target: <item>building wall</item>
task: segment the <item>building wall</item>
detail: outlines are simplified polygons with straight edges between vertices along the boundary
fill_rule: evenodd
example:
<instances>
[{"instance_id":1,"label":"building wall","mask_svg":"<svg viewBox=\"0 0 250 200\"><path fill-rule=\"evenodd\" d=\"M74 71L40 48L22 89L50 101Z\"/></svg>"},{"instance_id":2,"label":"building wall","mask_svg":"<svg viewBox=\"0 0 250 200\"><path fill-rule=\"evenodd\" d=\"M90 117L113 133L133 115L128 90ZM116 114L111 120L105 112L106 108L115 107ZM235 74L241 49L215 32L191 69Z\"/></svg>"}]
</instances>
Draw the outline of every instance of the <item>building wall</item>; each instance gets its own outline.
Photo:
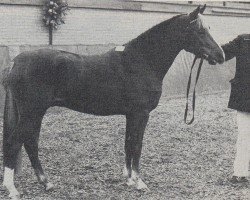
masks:
<instances>
[{"instance_id":1,"label":"building wall","mask_svg":"<svg viewBox=\"0 0 250 200\"><path fill-rule=\"evenodd\" d=\"M0 5L0 25L1 29L0 34L0 45L9 45L32 44L46 44L48 40L48 35L47 31L43 26L41 22L41 8L33 6L7 5Z\"/></svg>"},{"instance_id":2,"label":"building wall","mask_svg":"<svg viewBox=\"0 0 250 200\"><path fill-rule=\"evenodd\" d=\"M71 9L66 17L66 24L62 25L57 31L54 31L54 44L59 45L86 44L84 45L107 44L111 43L116 44L122 44L127 42L149 28L162 21L170 18L179 13L191 12L197 5L192 5L176 3L156 3L131 1L111 0L96 1L90 0L70 0ZM0 25L1 29L0 34L0 45L41 45L48 44L48 31L44 26L42 22L42 10L43 0L0 0ZM212 32L218 37L220 42L225 42L239 34L244 33L249 31L250 17L250 9L223 8L212 6L208 7L205 12L207 20L212 28Z\"/></svg>"},{"instance_id":3,"label":"building wall","mask_svg":"<svg viewBox=\"0 0 250 200\"><path fill-rule=\"evenodd\" d=\"M136 37L141 33L158 23L180 13L184 13L191 12L197 5L184 5L177 3L159 4L161 3L143 3L135 1L109 0L98 1L96 0L70 0L71 9L69 13L66 17L66 24L62 25L53 35L54 46L49 46L49 48L63 49L64 50L86 55L95 54L100 54L117 45L125 43ZM1 29L0 34L0 55L0 70L8 66L13 58L18 54L23 51L46 47L48 43L48 30L42 25L42 0L0 0L0 25ZM224 8L220 7L208 6L206 13L206 21L211 27L211 31L220 43L225 43L242 33L248 33L250 21L249 9ZM184 51L182 51L178 56L165 78L163 86L163 96L184 95L186 90L186 86L193 55ZM212 92L220 90L225 90L231 88L228 82L234 75L234 71L235 59L222 65L212 67L205 63L201 74L198 91L207 92ZM0 114L4 101L4 95L3 88L0 88Z\"/></svg>"},{"instance_id":4,"label":"building wall","mask_svg":"<svg viewBox=\"0 0 250 200\"><path fill-rule=\"evenodd\" d=\"M56 31L54 35L54 44L105 44L110 43L121 44L125 43L134 38L146 30L159 23L172 17L177 14L163 13L152 13L120 11L104 10L92 10L72 9L71 14L67 16L66 24L60 28L60 30ZM244 17L222 16L221 17L208 15L206 18L207 22L211 27L211 32L218 38L219 42L223 43L242 33L249 32L250 17Z\"/></svg>"}]
</instances>

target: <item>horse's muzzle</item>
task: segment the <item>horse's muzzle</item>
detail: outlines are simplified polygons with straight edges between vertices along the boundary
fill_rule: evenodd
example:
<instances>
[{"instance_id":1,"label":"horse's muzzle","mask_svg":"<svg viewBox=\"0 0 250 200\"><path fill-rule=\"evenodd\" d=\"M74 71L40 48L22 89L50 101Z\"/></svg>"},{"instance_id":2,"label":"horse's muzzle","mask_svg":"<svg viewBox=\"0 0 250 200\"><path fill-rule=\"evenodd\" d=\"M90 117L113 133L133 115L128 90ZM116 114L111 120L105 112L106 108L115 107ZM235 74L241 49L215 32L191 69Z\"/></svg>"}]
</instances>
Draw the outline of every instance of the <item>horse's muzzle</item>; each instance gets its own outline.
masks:
<instances>
[{"instance_id":1,"label":"horse's muzzle","mask_svg":"<svg viewBox=\"0 0 250 200\"><path fill-rule=\"evenodd\" d=\"M222 54L218 54L215 56L213 56L216 58L212 58L214 57L208 55L209 54L203 54L202 57L206 60L207 60L209 64L214 65L218 64L216 63L222 64L225 60L224 55Z\"/></svg>"}]
</instances>

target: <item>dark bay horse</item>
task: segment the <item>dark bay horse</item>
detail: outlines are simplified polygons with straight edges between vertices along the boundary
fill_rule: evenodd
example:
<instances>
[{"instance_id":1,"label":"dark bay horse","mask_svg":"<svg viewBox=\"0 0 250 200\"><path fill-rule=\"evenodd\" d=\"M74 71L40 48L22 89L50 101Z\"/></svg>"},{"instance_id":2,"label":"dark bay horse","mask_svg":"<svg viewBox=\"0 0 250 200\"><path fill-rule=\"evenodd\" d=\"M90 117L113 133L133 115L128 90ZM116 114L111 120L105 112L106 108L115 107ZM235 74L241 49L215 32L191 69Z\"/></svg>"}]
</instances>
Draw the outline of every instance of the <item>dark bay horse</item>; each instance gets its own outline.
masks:
<instances>
[{"instance_id":1,"label":"dark bay horse","mask_svg":"<svg viewBox=\"0 0 250 200\"><path fill-rule=\"evenodd\" d=\"M20 195L14 185L14 173L17 166L20 150L24 146L39 181L48 190L52 188L52 184L47 180L38 157L38 142L42 119L47 109L53 106L61 106L80 112L103 116L112 115L126 115L125 164L124 173L127 178L127 185L135 185L137 189L146 189L147 187L140 177L139 167L144 131L148 121L150 112L157 107L161 95L163 79L179 52L183 49L200 57L204 57L211 63L224 63L224 54L222 50L212 37L202 21L202 14L206 7L199 7L189 14L178 15L155 26L124 45L113 49L101 55L84 56L57 50L46 49L21 53L14 60L13 68L7 68L4 73L3 84L6 91L6 98L4 114L3 140L4 178L3 184L9 192L12 199L19 199Z\"/></svg>"}]
</instances>

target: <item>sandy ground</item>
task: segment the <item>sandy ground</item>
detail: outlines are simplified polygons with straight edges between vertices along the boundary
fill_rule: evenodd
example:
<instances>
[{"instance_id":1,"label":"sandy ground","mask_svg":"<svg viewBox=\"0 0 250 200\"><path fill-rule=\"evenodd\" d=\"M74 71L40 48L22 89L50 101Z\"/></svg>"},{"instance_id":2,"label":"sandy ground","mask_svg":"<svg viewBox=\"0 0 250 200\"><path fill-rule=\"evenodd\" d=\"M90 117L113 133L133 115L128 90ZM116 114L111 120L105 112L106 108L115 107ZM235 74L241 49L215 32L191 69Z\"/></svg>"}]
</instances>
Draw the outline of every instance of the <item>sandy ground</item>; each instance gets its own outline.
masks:
<instances>
[{"instance_id":1,"label":"sandy ground","mask_svg":"<svg viewBox=\"0 0 250 200\"><path fill-rule=\"evenodd\" d=\"M228 92L209 95L198 95L197 101L196 120L191 126L185 125L183 118L185 103L184 98L172 99L162 98L159 106L151 114L145 135L141 164L141 173L150 190L149 192L138 191L132 187L127 186L122 175L122 170L124 163L124 146L125 116L98 117L75 112L66 109L62 109L47 113L43 121L40 142L40 156L44 169L55 188L53 192L45 192L42 186L38 184L36 178L25 153L23 161L23 175L16 178L16 185L23 195L22 199L55 200L72 199L101 200L108 199L112 200L133 199L153 200L158 199L182 199L245 200L250 199L249 185L232 186L226 179L231 175L234 156L237 130L235 119L235 112L227 108ZM7 194L1 185L0 190L0 199L8 199ZM2 153L1 151L0 164L2 172ZM2 173L0 177L2 183ZM2 133L0 139L2 140Z\"/></svg>"}]
</instances>

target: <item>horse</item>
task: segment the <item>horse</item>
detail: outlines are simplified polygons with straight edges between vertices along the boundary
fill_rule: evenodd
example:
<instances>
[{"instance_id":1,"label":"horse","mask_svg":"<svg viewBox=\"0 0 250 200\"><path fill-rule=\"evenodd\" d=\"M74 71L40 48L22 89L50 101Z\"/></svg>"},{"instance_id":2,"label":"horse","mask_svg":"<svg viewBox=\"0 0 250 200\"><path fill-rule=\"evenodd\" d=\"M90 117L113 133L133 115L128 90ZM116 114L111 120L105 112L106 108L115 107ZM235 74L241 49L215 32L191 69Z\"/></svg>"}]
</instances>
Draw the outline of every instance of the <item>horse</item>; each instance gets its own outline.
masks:
<instances>
[{"instance_id":1,"label":"horse","mask_svg":"<svg viewBox=\"0 0 250 200\"><path fill-rule=\"evenodd\" d=\"M179 52L183 49L194 54L200 58L204 58L212 64L224 63L224 53L220 46L211 35L208 27L204 25L203 14L206 6L199 6L190 13L177 15L154 26L125 44L114 48L100 55L85 56L58 50L43 49L24 52L15 57L13 67L5 69L2 83L6 92L3 131L3 152L4 174L3 185L8 189L10 199L21 199L20 195L14 184L14 176L18 169L21 148L24 146L39 182L48 190L53 189L53 184L48 181L38 157L38 142L42 119L48 108L55 106L65 107L79 112L102 116L115 115L126 115L125 150L125 166L123 172L126 177L127 185L131 185L140 190L148 189L141 177L139 169L139 165L142 149L143 136L149 117L150 112L157 107L162 91L163 78L168 71Z\"/></svg>"}]
</instances>

